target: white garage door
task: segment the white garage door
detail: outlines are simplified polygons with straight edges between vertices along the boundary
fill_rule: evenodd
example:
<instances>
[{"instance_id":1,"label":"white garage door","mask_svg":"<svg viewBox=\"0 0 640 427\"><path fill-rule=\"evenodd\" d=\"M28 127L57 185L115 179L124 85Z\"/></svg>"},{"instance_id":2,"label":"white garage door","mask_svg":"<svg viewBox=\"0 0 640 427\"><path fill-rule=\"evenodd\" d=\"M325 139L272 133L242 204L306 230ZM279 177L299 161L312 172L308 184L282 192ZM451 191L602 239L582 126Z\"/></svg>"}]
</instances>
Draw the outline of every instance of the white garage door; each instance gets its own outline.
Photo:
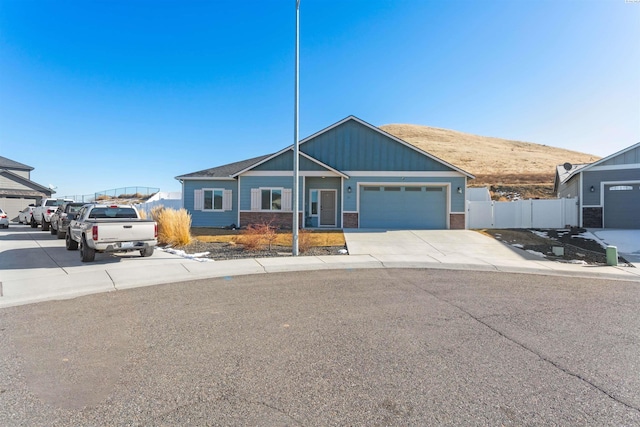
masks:
<instances>
[{"instance_id":1,"label":"white garage door","mask_svg":"<svg viewBox=\"0 0 640 427\"><path fill-rule=\"evenodd\" d=\"M447 198L446 186L382 186L369 185L360 187L360 210L359 215L361 228L414 229L447 229L447 224L446 218L447 214L446 204Z\"/></svg>"}]
</instances>

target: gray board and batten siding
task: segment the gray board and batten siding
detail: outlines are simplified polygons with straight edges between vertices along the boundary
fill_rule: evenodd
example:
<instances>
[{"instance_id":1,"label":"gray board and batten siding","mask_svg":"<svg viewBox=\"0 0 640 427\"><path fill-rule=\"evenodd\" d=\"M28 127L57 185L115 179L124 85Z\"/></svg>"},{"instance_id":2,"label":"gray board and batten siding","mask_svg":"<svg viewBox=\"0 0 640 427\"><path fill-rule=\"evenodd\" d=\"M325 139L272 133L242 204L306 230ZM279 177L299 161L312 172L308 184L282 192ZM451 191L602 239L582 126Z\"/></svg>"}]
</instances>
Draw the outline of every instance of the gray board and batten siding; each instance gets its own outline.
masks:
<instances>
[{"instance_id":1,"label":"gray board and batten siding","mask_svg":"<svg viewBox=\"0 0 640 427\"><path fill-rule=\"evenodd\" d=\"M300 141L300 183L299 208L304 226L399 228L465 228L465 196L467 179L472 175L397 138L354 117L350 116ZM234 215L238 225L275 218L280 224L291 223L291 213L289 200L292 184L293 147L290 146L274 154L211 169L177 177L183 181L185 207L191 212L194 203L192 193L207 186L212 187L216 179L224 180L230 188L235 182L233 207L229 212L207 212L194 215L193 226L226 226ZM263 194L282 194L282 210L275 211L258 207L257 199L259 190Z\"/></svg>"}]
</instances>

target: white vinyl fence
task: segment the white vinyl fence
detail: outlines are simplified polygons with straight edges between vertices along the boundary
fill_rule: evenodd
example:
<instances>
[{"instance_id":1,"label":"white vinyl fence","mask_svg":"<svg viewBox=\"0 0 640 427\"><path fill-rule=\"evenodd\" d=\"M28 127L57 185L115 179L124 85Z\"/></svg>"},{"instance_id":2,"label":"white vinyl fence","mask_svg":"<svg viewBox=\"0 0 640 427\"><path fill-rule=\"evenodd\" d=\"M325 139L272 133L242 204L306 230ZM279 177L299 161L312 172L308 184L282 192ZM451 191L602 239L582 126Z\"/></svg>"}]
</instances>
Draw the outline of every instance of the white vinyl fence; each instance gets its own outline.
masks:
<instances>
[{"instance_id":1,"label":"white vinyl fence","mask_svg":"<svg viewBox=\"0 0 640 427\"><path fill-rule=\"evenodd\" d=\"M138 204L135 205L138 210L146 211L145 212L148 216L152 209L157 206L162 206L173 209L178 210L182 208L182 196L180 192L159 192L151 198L144 203Z\"/></svg>"},{"instance_id":2,"label":"white vinyl fence","mask_svg":"<svg viewBox=\"0 0 640 427\"><path fill-rule=\"evenodd\" d=\"M564 228L568 226L578 226L578 198L567 198L565 199L533 200L521 200L509 202L481 201L467 201L467 208L468 228L472 229L487 228Z\"/></svg>"}]
</instances>

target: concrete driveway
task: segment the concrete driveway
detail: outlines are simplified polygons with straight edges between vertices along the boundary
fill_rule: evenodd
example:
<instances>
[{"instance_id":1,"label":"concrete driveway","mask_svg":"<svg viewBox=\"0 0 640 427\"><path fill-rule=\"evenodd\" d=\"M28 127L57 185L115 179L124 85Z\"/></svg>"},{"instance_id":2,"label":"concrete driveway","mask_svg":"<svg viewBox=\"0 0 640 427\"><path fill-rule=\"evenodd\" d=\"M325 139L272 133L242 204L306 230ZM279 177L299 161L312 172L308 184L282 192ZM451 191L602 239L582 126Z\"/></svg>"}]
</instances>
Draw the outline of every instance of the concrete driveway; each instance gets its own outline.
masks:
<instances>
[{"instance_id":1,"label":"concrete driveway","mask_svg":"<svg viewBox=\"0 0 640 427\"><path fill-rule=\"evenodd\" d=\"M391 230L369 229L346 229L344 233L350 255L368 254L385 263L402 262L433 262L471 264L478 265L513 264L521 264L523 260L542 261L540 258L522 251L518 251L490 237L472 230Z\"/></svg>"},{"instance_id":2,"label":"concrete driveway","mask_svg":"<svg viewBox=\"0 0 640 427\"><path fill-rule=\"evenodd\" d=\"M622 256L629 262L640 268L640 230L617 230L604 229L600 230L589 230L606 245L616 246L619 254Z\"/></svg>"}]
</instances>

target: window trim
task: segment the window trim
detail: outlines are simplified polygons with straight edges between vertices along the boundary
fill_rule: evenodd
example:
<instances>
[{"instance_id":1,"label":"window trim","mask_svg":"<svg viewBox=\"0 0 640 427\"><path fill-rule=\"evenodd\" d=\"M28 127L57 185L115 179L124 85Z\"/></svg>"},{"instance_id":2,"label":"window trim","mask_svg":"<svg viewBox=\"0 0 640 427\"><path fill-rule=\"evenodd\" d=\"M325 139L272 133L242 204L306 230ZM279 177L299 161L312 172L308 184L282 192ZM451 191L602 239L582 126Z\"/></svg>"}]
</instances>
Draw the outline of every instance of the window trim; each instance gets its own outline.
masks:
<instances>
[{"instance_id":1,"label":"window trim","mask_svg":"<svg viewBox=\"0 0 640 427\"><path fill-rule=\"evenodd\" d=\"M219 212L224 211L224 193L225 189L221 188L202 188L202 194L203 200L202 211L207 212ZM215 208L215 194L216 190L220 192L221 200L221 207L218 209ZM211 197L212 208L207 210L206 205L206 192L212 192L212 199Z\"/></svg>"},{"instance_id":2,"label":"window trim","mask_svg":"<svg viewBox=\"0 0 640 427\"><path fill-rule=\"evenodd\" d=\"M285 187L277 187L254 187L250 189L251 199L250 210L254 212L270 212L274 213L283 212L292 212L292 189ZM278 190L281 192L281 206L279 210L273 209L262 209L262 190L268 190L271 192L270 197L270 206L272 206L272 190Z\"/></svg>"},{"instance_id":3,"label":"window trim","mask_svg":"<svg viewBox=\"0 0 640 427\"><path fill-rule=\"evenodd\" d=\"M309 216L312 217L318 217L319 215L319 190L317 189L311 189L309 195ZM314 193L316 197L315 201L316 207L316 211L317 212L313 213L313 205L314 201L313 199Z\"/></svg>"},{"instance_id":4,"label":"window trim","mask_svg":"<svg viewBox=\"0 0 640 427\"><path fill-rule=\"evenodd\" d=\"M204 212L226 212L232 210L232 206L233 190L222 188L200 188L194 190L194 210ZM221 192L222 200L221 198L222 203L221 208L217 209L215 207L215 192L217 191ZM209 209L205 207L205 202L206 192L212 192L211 199L212 207Z\"/></svg>"}]
</instances>

